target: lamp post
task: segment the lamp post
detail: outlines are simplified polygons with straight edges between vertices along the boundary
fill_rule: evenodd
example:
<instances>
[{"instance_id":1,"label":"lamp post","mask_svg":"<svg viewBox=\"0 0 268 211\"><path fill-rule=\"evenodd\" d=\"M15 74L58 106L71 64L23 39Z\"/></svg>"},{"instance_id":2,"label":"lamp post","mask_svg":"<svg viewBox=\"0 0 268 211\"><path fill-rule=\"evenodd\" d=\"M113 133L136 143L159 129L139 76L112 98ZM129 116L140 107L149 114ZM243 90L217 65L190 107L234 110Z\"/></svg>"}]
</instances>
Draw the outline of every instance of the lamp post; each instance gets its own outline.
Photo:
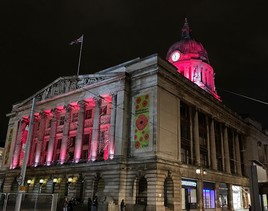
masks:
<instances>
[{"instance_id":1,"label":"lamp post","mask_svg":"<svg viewBox=\"0 0 268 211\"><path fill-rule=\"evenodd\" d=\"M15 207L15 211L20 211L22 198L22 192L20 189L21 185L24 185L26 172L28 160L29 155L30 143L32 135L33 126L34 122L34 116L35 102L35 97L33 97L32 101L32 105L30 115L29 131L27 137L26 143L25 145L25 149L21 149L25 152L24 153L23 161L21 169L21 173L20 178L21 176L21 181L19 185L17 197Z\"/></svg>"},{"instance_id":2,"label":"lamp post","mask_svg":"<svg viewBox=\"0 0 268 211\"><path fill-rule=\"evenodd\" d=\"M72 177L68 177L67 179L65 191L65 196L68 196L69 189L69 185L73 182L73 178Z\"/></svg>"},{"instance_id":3,"label":"lamp post","mask_svg":"<svg viewBox=\"0 0 268 211\"><path fill-rule=\"evenodd\" d=\"M204 169L202 168L198 168L196 169L196 173L198 176L198 191L197 189L198 195L198 205L201 211L202 210L204 209L203 198L203 175L206 175L207 173L208 172Z\"/></svg>"},{"instance_id":4,"label":"lamp post","mask_svg":"<svg viewBox=\"0 0 268 211\"><path fill-rule=\"evenodd\" d=\"M53 178L53 183L52 190L52 194L53 194L55 190L55 186L59 181L59 179L57 178Z\"/></svg>"},{"instance_id":5,"label":"lamp post","mask_svg":"<svg viewBox=\"0 0 268 211\"><path fill-rule=\"evenodd\" d=\"M27 181L27 192L29 192L29 186L31 185L32 181L33 180L29 179Z\"/></svg>"},{"instance_id":6,"label":"lamp post","mask_svg":"<svg viewBox=\"0 0 268 211\"><path fill-rule=\"evenodd\" d=\"M42 189L42 185L44 184L44 179L40 179L39 182L39 187L35 202L34 210L36 210L38 198L40 193L41 193Z\"/></svg>"}]
</instances>

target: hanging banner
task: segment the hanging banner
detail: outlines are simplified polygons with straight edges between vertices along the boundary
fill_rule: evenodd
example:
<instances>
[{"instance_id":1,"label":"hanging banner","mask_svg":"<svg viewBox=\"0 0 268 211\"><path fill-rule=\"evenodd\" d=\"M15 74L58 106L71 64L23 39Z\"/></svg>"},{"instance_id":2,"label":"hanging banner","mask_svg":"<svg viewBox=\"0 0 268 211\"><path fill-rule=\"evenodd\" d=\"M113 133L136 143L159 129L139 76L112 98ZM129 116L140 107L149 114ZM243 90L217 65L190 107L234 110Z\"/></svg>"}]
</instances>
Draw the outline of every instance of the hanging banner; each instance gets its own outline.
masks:
<instances>
[{"instance_id":1,"label":"hanging banner","mask_svg":"<svg viewBox=\"0 0 268 211\"><path fill-rule=\"evenodd\" d=\"M13 128L11 128L9 132L8 138L7 141L6 149L5 156L4 164L6 165L8 163L9 157L11 146L12 139L13 133Z\"/></svg>"},{"instance_id":2,"label":"hanging banner","mask_svg":"<svg viewBox=\"0 0 268 211\"><path fill-rule=\"evenodd\" d=\"M135 101L134 106L135 104L134 123L134 139L135 149L141 149L145 148L149 146L150 134L149 112L150 104L150 99L148 94L144 95L138 96L134 98Z\"/></svg>"}]
</instances>

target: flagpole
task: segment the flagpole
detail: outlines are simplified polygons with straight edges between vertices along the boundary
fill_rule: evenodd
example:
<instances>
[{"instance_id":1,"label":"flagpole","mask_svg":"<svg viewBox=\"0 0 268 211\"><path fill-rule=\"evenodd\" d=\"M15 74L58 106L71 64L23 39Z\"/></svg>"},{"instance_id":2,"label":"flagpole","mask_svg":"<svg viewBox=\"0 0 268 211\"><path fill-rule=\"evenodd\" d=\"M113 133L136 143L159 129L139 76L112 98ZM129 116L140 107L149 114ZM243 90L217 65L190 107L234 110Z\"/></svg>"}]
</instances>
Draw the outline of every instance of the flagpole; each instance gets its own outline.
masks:
<instances>
[{"instance_id":1,"label":"flagpole","mask_svg":"<svg viewBox=\"0 0 268 211\"><path fill-rule=\"evenodd\" d=\"M80 47L79 58L78 65L77 74L77 78L79 75L80 66L81 56L83 44L83 39L84 35L82 35L82 39Z\"/></svg>"},{"instance_id":2,"label":"flagpole","mask_svg":"<svg viewBox=\"0 0 268 211\"><path fill-rule=\"evenodd\" d=\"M35 98L36 97L33 97L32 102L32 106L30 115L29 130L27 136L25 147L24 151L23 149L22 149L24 152L23 163L22 163L20 179L21 179L18 190L16 202L15 209L15 211L19 211L21 210L22 192L20 189L20 186L24 186L25 180L26 171L27 167L28 159L29 155L30 143L32 135L34 120L35 99Z\"/></svg>"}]
</instances>

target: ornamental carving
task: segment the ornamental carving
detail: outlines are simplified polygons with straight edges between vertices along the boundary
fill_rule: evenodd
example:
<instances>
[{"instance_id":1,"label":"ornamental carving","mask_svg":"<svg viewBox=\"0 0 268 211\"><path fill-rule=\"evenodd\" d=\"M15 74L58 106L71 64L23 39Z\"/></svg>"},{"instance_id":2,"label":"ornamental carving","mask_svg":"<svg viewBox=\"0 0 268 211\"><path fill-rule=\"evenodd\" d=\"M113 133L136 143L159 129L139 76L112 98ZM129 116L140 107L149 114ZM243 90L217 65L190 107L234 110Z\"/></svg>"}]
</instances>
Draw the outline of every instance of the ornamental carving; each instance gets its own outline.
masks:
<instances>
[{"instance_id":1,"label":"ornamental carving","mask_svg":"<svg viewBox=\"0 0 268 211\"><path fill-rule=\"evenodd\" d=\"M60 78L54 82L54 83L47 87L39 93L37 94L36 99L38 101L45 100L62 94L78 89L82 88L88 85L96 83L104 80L108 78L106 75L106 77L102 76L88 76L86 77L76 78L72 77L66 78Z\"/></svg>"}]
</instances>

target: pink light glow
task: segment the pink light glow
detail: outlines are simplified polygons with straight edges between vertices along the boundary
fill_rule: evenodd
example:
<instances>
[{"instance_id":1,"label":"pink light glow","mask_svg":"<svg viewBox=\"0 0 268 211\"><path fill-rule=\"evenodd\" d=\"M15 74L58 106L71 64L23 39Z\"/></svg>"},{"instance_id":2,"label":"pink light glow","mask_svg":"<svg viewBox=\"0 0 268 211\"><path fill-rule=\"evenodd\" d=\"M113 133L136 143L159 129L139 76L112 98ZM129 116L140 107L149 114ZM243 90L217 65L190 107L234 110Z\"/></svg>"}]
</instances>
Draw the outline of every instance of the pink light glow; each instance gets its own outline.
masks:
<instances>
[{"instance_id":1,"label":"pink light glow","mask_svg":"<svg viewBox=\"0 0 268 211\"><path fill-rule=\"evenodd\" d=\"M214 96L217 100L221 101L219 96L217 94L215 89L214 78L214 71L212 67L208 64L202 61L203 60L194 59L190 59L196 55L191 54L187 54L185 55L181 53L181 56L179 60L175 62L173 62L171 57L167 60L176 67L179 73L190 80L194 83L198 85L198 86Z\"/></svg>"}]
</instances>

